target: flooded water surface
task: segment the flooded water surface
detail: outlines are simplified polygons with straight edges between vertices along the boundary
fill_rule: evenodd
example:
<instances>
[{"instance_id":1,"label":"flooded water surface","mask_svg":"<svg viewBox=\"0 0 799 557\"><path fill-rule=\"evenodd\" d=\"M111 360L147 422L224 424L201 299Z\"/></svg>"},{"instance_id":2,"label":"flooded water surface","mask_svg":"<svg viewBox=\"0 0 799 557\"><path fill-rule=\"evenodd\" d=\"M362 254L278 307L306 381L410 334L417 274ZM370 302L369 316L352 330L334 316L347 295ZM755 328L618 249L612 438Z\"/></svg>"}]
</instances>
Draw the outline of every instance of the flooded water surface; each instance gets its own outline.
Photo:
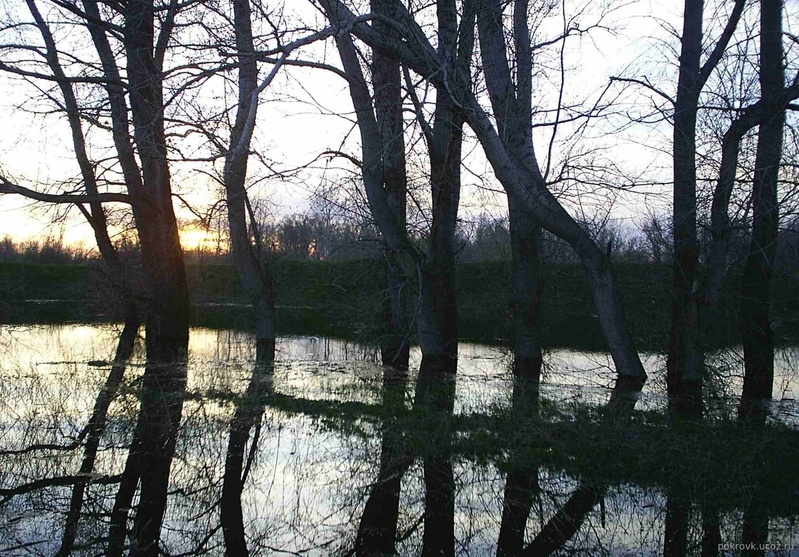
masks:
<instances>
[{"instance_id":1,"label":"flooded water surface","mask_svg":"<svg viewBox=\"0 0 799 557\"><path fill-rule=\"evenodd\" d=\"M416 354L406 375L381 367L376 349L336 339L300 337L278 339L274 368L255 367L251 336L235 331L193 329L179 427L170 465L160 542L152 555L513 555L799 555L799 465L797 348L783 349L778 358L774 400L764 424L740 423L736 418L736 394L740 392L740 365L734 350L715 355L711 363L715 373L704 421L678 424L667 417L662 356L651 354L644 358L650 378L631 412L614 412L607 407L615 381L608 355L560 350L549 352L540 390L514 381L506 348L462 343L456 375L425 377ZM111 365L122 327L103 325L2 326L0 338L0 555L109 555L115 543L122 553L134 552L148 495L139 489L150 463L132 458L147 417L139 415L144 364L140 345L123 371ZM109 400L102 424L97 418L103 400ZM113 389L108 383L114 373L123 373Z\"/></svg>"}]
</instances>

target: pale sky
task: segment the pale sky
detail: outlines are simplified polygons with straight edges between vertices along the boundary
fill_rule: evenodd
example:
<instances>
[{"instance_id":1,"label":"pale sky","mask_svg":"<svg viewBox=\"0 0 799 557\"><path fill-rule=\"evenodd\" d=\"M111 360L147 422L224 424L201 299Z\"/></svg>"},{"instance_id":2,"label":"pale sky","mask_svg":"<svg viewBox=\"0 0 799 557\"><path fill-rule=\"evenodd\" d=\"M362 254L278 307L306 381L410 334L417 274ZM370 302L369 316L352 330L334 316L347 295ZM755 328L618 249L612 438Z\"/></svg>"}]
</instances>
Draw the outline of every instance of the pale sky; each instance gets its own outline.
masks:
<instances>
[{"instance_id":1,"label":"pale sky","mask_svg":"<svg viewBox=\"0 0 799 557\"><path fill-rule=\"evenodd\" d=\"M258 150L278 169L285 170L310 162L323 151L341 149L358 156L357 130L352 131L351 105L344 80L328 72L285 66L269 90L263 93L255 139ZM600 30L587 37L570 39L566 55L568 98L595 98L595 92L602 89L611 75L619 75L632 63L638 71L626 70L626 75L650 74L655 78L667 68L664 42L668 37L661 24L663 20L679 28L680 14L676 4L629 1L608 20L617 32L613 34ZM59 115L36 115L18 110L35 90L19 79L0 73L0 113L5 115L4 132L0 137L0 168L6 175L32 187L79 174L72 155L68 126ZM663 148L668 146L669 125L641 129L605 137L609 123L591 132L594 138L587 141L592 148L605 142L609 150L605 156L628 170L667 179L670 172ZM53 226L44 210L30 211L30 202L6 195L0 197L0 238L7 235L19 240L63 234L64 241L94 245L89 231L76 210L73 217ZM310 193L322 182L322 161L289 181L271 179L258 186L257 196L266 197L278 215L305 211ZM215 201L218 190L198 169L202 164L176 164L174 187L201 210ZM499 196L476 190L477 179L464 171L463 213L477 214L484 209L493 214L501 213L504 202ZM620 197L614 207L614 216L632 220L649 206L664 206L656 197L645 199L637 195ZM330 42L311 47L293 57L321 59L336 65L340 63ZM480 149L465 148L473 154L464 163L472 173L490 176L490 171ZM549 129L539 128L535 136L540 163L545 160L549 141ZM539 101L546 107L553 107L557 84L549 84ZM195 218L176 201L184 223ZM569 126L563 126L558 137L568 144ZM252 174L263 176L267 171L251 163ZM554 34L561 24L559 15L550 24ZM663 89L672 92L675 83L665 83ZM338 160L332 166L346 167L348 163ZM348 131L351 139L341 146Z\"/></svg>"}]
</instances>

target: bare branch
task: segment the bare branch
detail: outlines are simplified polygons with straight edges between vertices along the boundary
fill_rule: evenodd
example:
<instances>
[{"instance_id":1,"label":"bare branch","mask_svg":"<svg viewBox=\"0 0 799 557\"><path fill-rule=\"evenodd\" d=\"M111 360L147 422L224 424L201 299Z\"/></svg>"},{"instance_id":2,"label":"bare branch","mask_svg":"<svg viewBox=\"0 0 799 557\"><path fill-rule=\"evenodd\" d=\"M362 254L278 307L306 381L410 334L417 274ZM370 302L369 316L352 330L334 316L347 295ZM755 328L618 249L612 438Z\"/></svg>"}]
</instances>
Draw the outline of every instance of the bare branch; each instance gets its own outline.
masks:
<instances>
[{"instance_id":1,"label":"bare branch","mask_svg":"<svg viewBox=\"0 0 799 557\"><path fill-rule=\"evenodd\" d=\"M52 203L60 204L83 203L121 203L133 205L133 201L129 195L120 193L100 193L93 195L65 193L61 194L50 194L39 192L11 182L4 177L0 176L0 194L17 194L30 199Z\"/></svg>"},{"instance_id":2,"label":"bare branch","mask_svg":"<svg viewBox=\"0 0 799 557\"><path fill-rule=\"evenodd\" d=\"M656 94L673 105L675 102L673 98L658 88L652 85L646 76L641 79L624 77L614 76L610 77L611 82L623 82L636 84L642 86Z\"/></svg>"}]
</instances>

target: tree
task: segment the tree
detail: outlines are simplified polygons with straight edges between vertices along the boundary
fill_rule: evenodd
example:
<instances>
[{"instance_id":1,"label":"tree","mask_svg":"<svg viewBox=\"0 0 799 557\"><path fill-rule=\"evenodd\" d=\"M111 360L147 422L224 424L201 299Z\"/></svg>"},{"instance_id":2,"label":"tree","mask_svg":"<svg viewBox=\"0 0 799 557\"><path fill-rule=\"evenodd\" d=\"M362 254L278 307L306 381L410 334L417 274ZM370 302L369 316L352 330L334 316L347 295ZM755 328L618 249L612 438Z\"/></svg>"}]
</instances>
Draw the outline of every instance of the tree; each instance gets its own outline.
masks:
<instances>
[{"instance_id":1,"label":"tree","mask_svg":"<svg viewBox=\"0 0 799 557\"><path fill-rule=\"evenodd\" d=\"M782 42L782 2L778 0L763 0L761 4L760 27L760 77L761 99L769 115L759 125L755 169L752 196L752 216L753 220L751 244L742 279L741 334L743 344L745 369L743 399L762 400L771 398L774 375L774 340L769 315L769 296L778 236L779 211L777 189L786 115L784 102L785 76Z\"/></svg>"},{"instance_id":2,"label":"tree","mask_svg":"<svg viewBox=\"0 0 799 557\"><path fill-rule=\"evenodd\" d=\"M405 229L407 225L407 182L400 63L379 52L373 52L371 66L374 95L375 117L378 128L381 153L383 180L386 199L400 226ZM402 256L395 247L387 243L385 248L387 296L384 303L385 322L388 330L381 349L382 363L401 369L407 369L410 355L410 321L407 290L408 280L403 271L400 260ZM395 32L388 26L378 21L374 23L382 33L390 36ZM379 12L383 0L372 0L372 9Z\"/></svg>"},{"instance_id":3,"label":"tree","mask_svg":"<svg viewBox=\"0 0 799 557\"><path fill-rule=\"evenodd\" d=\"M428 250L425 254L412 242L406 230L404 168L404 149L400 152L402 128L400 119L401 101L398 91L399 65L377 49L373 63L373 80L377 98L374 111L368 85L361 69L354 42L347 33L336 35L336 42L349 85L361 137L362 156L361 167L365 189L372 214L389 249L389 262L396 261L406 279L414 281L418 287L418 302L414 315L424 362L453 372L457 354L457 307L454 278L454 242L460 187L462 120L448 95L437 94L433 125L426 122L418 100L415 107L428 147L431 170L432 219ZM468 66L473 46L473 25L467 17L459 29L454 2L442 2L437 5L438 24L442 31L440 49L446 53L450 70L459 76L459 87L468 87ZM340 20L332 3L322 2L328 17L334 25L349 25ZM373 4L376 13L381 14L391 7L391 2L380 1ZM395 90L390 99L386 98L386 89ZM389 278L395 281L394 269L390 269ZM392 320L398 325L396 312L392 312Z\"/></svg>"},{"instance_id":4,"label":"tree","mask_svg":"<svg viewBox=\"0 0 799 557\"><path fill-rule=\"evenodd\" d=\"M481 51L500 58L490 63L501 63L500 69L487 68L486 79L492 105L497 116L497 130L501 137L507 138L508 147L517 161L522 161L531 169L537 168L532 144L532 127L533 61L530 31L528 21L529 0L521 0L513 4L511 37L515 59L507 60L501 4L492 2L483 2L477 16ZM512 265L512 310L514 321L514 373L519 377L537 382L540 375L543 358L538 322L539 302L541 291L540 261L541 228L535 216L525 209L524 201L513 191L507 191ZM510 72L500 75L501 69L515 66L516 83L512 83Z\"/></svg>"},{"instance_id":5,"label":"tree","mask_svg":"<svg viewBox=\"0 0 799 557\"><path fill-rule=\"evenodd\" d=\"M783 110L796 94L795 83L785 88L784 75L779 87L772 88L771 100L747 98L746 92L704 91L715 73L719 80L730 80L731 73L745 83L752 77L749 58L744 54L733 55L729 47L745 11L745 2L738 0L732 5L719 36L705 58L703 43L704 2L689 0L685 4L676 93L673 99L646 79L626 79L645 87L667 101L673 110L672 147L673 179L672 235L673 243L673 279L670 338L668 348L667 381L671 405L677 412L695 415L702 412L702 385L705 368L705 336L728 272L730 251L736 224L730 216L730 207L737 181L742 181L743 175L739 159L743 140L752 129L773 119L777 110ZM706 245L705 267L701 266L698 220L702 205L697 186L700 175L697 162L701 155L705 167L700 171L716 183L710 195L709 237ZM707 140L712 151L720 151L721 159L714 159L715 152L699 153L699 134L708 130L699 129L702 114L708 113L714 128L725 119L718 117L719 112L728 119L716 136ZM748 44L754 36L743 36L739 44ZM753 288L751 278L745 278L744 289ZM659 232L651 227L646 234L651 237ZM762 284L755 289L763 293Z\"/></svg>"},{"instance_id":6,"label":"tree","mask_svg":"<svg viewBox=\"0 0 799 557\"><path fill-rule=\"evenodd\" d=\"M234 125L232 130L223 173L231 251L241 283L251 300L256 316L256 360L263 365L271 365L274 359L275 343L274 317L275 307L275 293L274 278L266 260L265 248L261 240L245 186L251 141L258 105L258 95L271 81L281 64L276 64L262 85L258 84L258 61L254 49L250 0L233 0L233 27L235 34L235 43L238 60L238 103ZM248 210L252 227L247 225ZM255 245L251 239L251 230L255 237Z\"/></svg>"},{"instance_id":7,"label":"tree","mask_svg":"<svg viewBox=\"0 0 799 557\"><path fill-rule=\"evenodd\" d=\"M700 97L705 84L721 58L736 28L745 4L745 0L736 0L724 30L706 61L702 63L702 48L703 0L686 0L684 8L678 83L674 103L673 146L673 287L672 314L667 369L667 381L670 396L674 399L684 400L688 406L701 407L701 389L704 360L700 340L698 309L694 293L699 255L697 224L696 128Z\"/></svg>"},{"instance_id":8,"label":"tree","mask_svg":"<svg viewBox=\"0 0 799 557\"><path fill-rule=\"evenodd\" d=\"M446 63L431 45L423 30L406 9L397 2L391 2L390 11L380 16L389 20L395 28L401 31L404 41L398 41L377 33L372 27L356 20L356 16L343 2L332 0L326 3L331 20L341 26L343 33L351 28L353 34L375 49L383 51L399 59L411 69L435 85L439 91L446 91L478 138L497 178L509 194L518 198L527 212L546 228L568 242L578 254L589 279L599 320L620 377L633 383L641 383L646 376L631 337L612 266L607 256L591 239L549 190L535 158L535 151L531 143L525 145L526 158L520 158L518 148L512 144L520 138L502 136L493 122L503 119L502 105L494 107L491 115L482 108L473 92L458 86L457 80L446 71ZM487 87L495 90L497 99L505 99L513 92L510 67L504 57L504 44L481 49ZM479 7L496 6L498 2L481 3Z\"/></svg>"},{"instance_id":9,"label":"tree","mask_svg":"<svg viewBox=\"0 0 799 557\"><path fill-rule=\"evenodd\" d=\"M1 68L36 80L59 83L83 180L83 193L44 194L4 182L4 189L45 201L95 204L83 212L92 225L101 251L113 259L111 247L103 232L105 225L102 208L97 203L105 201L122 201L130 203L137 229L146 281L141 297L145 324L147 365L143 379L141 414L112 520L110 554L121 553L125 535L127 511L137 484L141 478L141 492L134 528L134 554L149 555L156 553L166 502L166 490L182 407L188 334L188 292L176 218L174 213L164 120L163 81L163 61L173 28L177 8L174 4L164 13L150 0L137 0L102 11L96 2L88 0L80 7L74 4L60 5L64 16L76 18L76 23L88 31L98 64L84 62L80 69L92 75L88 78L67 76L59 67L57 45L33 2L28 5L46 44L44 51L51 75L6 63ZM98 192L80 129L80 117L91 122L90 111L81 112L74 95L66 84L89 83L102 87L105 93L104 116L110 120L113 140L127 195ZM109 37L120 43L122 60L117 55ZM156 13L160 20L160 32L156 38ZM120 61L125 64L124 81L119 66Z\"/></svg>"}]
</instances>

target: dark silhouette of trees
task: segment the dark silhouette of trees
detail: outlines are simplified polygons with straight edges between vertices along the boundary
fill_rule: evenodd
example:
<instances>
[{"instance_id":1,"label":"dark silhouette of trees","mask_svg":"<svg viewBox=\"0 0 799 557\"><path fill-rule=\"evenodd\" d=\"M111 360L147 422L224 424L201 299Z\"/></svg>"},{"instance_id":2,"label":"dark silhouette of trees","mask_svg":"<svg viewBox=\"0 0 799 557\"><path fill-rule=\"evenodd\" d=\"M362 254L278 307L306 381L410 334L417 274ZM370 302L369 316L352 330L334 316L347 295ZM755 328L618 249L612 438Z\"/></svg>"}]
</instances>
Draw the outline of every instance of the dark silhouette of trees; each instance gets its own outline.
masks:
<instances>
[{"instance_id":1,"label":"dark silhouette of trees","mask_svg":"<svg viewBox=\"0 0 799 557\"><path fill-rule=\"evenodd\" d=\"M259 84L258 79L258 66L253 39L250 0L234 0L233 5L233 17L232 26L235 33L235 44L238 60L238 102L235 119L226 156L222 180L226 194L226 202L231 253L241 282L251 301L256 315L256 360L264 365L271 365L274 358L275 342L274 316L275 308L275 286L268 259L267 249L260 236L246 188L247 169L250 152L250 146L258 105ZM267 78L272 78L280 66L276 64ZM248 212L251 220L248 227Z\"/></svg>"},{"instance_id":2,"label":"dark silhouette of trees","mask_svg":"<svg viewBox=\"0 0 799 557\"><path fill-rule=\"evenodd\" d=\"M782 42L783 3L778 0L764 0L760 5L760 68L759 77L762 102L768 114L759 124L752 197L752 239L742 281L741 334L744 351L745 372L742 399L762 400L771 398L774 375L774 341L769 314L769 293L777 247L779 214L777 186L779 175L786 115L783 94L785 87L785 75Z\"/></svg>"},{"instance_id":3,"label":"dark silhouette of trees","mask_svg":"<svg viewBox=\"0 0 799 557\"><path fill-rule=\"evenodd\" d=\"M4 181L5 190L48 201L80 204L81 211L92 226L103 259L113 269L123 297L130 328L138 325L138 310L108 234L102 200L129 201L136 223L146 280L145 291L136 293L142 300L146 334L147 366L143 382L141 414L123 482L129 489L121 492L111 536L120 553L124 542L127 510L137 483L141 480L141 493L134 526L134 554L149 555L156 554L165 507L169 472L181 415L188 339L188 292L176 220L172 204L171 185L164 126L163 83L163 56L174 23L175 7L167 14L157 39L155 29L156 8L151 1L137 0L116 11L113 24L94 2L84 2L82 9L73 5L68 10L89 33L102 72L93 80L105 89L114 143L128 196L100 193L81 127L81 111L72 88L72 79L66 76L59 61L59 51L46 22L32 0L28 6L45 44L45 58L52 75L33 73L31 77L55 81L59 86L72 134L73 146L83 182L82 193L40 195ZM126 80L122 81L118 58L109 40L109 29L120 30L113 35L121 43ZM62 551L68 552L73 539L76 515L69 516ZM93 466L92 447L88 447L82 468ZM104 410L98 406L95 427L102 427ZM5 65L4 70L24 74L27 69ZM73 493L76 507L83 495L77 488ZM125 336L132 344L136 330Z\"/></svg>"},{"instance_id":4,"label":"dark silhouette of trees","mask_svg":"<svg viewBox=\"0 0 799 557\"><path fill-rule=\"evenodd\" d=\"M486 82L492 106L497 117L497 131L516 160L523 161L529 171L537 172L532 133L533 60L530 29L528 22L529 1L513 2L512 27L508 34L502 23L502 5L497 2L477 2L479 7L477 20L483 64L502 64L496 68L486 68ZM516 192L507 191L513 286L512 311L514 322L514 374L536 382L540 375L542 363L542 349L538 324L539 302L542 286L539 267L541 235L541 228L535 215L525 209L524 202ZM506 59L506 33L511 37L515 59ZM511 79L510 73L500 73L510 67L515 67L515 84Z\"/></svg>"},{"instance_id":5,"label":"dark silhouette of trees","mask_svg":"<svg viewBox=\"0 0 799 557\"><path fill-rule=\"evenodd\" d=\"M499 133L493 122L502 120L503 108L513 91L510 68L503 49L481 47L482 65L489 90L494 89L492 96L493 115L489 115L482 107L473 93L464 87L459 88L457 78L445 71L447 62L433 48L422 29L407 10L398 3L392 3L390 12L380 15L391 19L395 27L402 31L404 41L397 41L377 33L371 26L358 22L352 11L343 2L331 1L326 3L330 19L374 48L398 58L411 69L427 79L441 91L447 91L465 121L475 133L498 179L509 194L521 200L525 208L542 226L568 242L578 254L588 276L600 324L619 374L633 381L643 381L646 376L631 338L611 263L606 253L596 245L547 188L546 182L535 159L532 142L524 145L525 159L520 156L517 136L509 137Z\"/></svg>"},{"instance_id":6,"label":"dark silhouette of trees","mask_svg":"<svg viewBox=\"0 0 799 557\"><path fill-rule=\"evenodd\" d=\"M672 321L669 344L668 377L669 392L673 399L685 401L688 406L701 407L701 387L704 361L700 338L698 310L694 292L699 254L697 225L696 125L701 93L708 79L720 60L736 28L745 4L743 0L736 1L724 30L706 61L702 62L703 48L703 0L686 0L683 15L683 32L681 42L679 73L676 96L674 100L673 147L673 284Z\"/></svg>"},{"instance_id":7,"label":"dark silhouette of trees","mask_svg":"<svg viewBox=\"0 0 799 557\"><path fill-rule=\"evenodd\" d=\"M382 161L383 185L388 203L397 221L403 229L407 228L407 186L406 149L404 137L403 104L401 85L402 80L400 63L375 50L372 54L371 72L374 95L375 118L378 128ZM387 331L381 350L383 364L406 370L409 362L411 319L407 289L409 282L402 268L401 260L403 256L393 245L385 244L386 270L386 296L383 309ZM395 34L391 27L377 20L374 24L379 31L389 36ZM374 0L371 4L373 11L380 12L383 0Z\"/></svg>"},{"instance_id":8,"label":"dark silhouette of trees","mask_svg":"<svg viewBox=\"0 0 799 557\"><path fill-rule=\"evenodd\" d=\"M401 134L401 99L398 93L399 65L377 49L374 59L372 75L378 95L374 111L368 85L361 68L354 42L348 34L338 34L336 40L357 116L362 148L361 168L365 189L373 217L389 249L389 282L397 281L393 260L401 268L405 281L414 281L418 290L414 313L418 338L425 361L453 371L457 353L457 307L454 272L456 223L460 190L462 119L448 95L437 94L433 124L426 123L417 102L416 110L427 143L431 172L432 220L427 252L420 250L411 240L406 229L405 208L404 161L398 162ZM440 50L447 53L448 64L460 87L468 87L468 67L473 46L473 25L468 18L459 26L454 2L438 3L437 15L441 36ZM325 2L323 5L332 24L344 25L333 4ZM391 2L375 2L375 13L389 13ZM391 309L393 327L401 326L398 311ZM395 92L387 103L385 88L393 88ZM390 284L389 293L398 292L396 285ZM392 306L402 305L402 301L391 299Z\"/></svg>"}]
</instances>

